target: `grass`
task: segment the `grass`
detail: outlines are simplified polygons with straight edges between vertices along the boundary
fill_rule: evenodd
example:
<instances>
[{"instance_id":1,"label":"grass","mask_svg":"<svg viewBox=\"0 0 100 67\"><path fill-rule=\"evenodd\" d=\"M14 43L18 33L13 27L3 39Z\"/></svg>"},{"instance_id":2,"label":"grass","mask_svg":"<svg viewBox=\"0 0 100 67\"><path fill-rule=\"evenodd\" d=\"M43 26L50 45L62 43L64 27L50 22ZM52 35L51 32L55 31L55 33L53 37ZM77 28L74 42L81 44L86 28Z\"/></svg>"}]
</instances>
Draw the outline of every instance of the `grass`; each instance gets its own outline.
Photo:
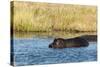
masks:
<instances>
[{"instance_id":1,"label":"grass","mask_svg":"<svg viewBox=\"0 0 100 67\"><path fill-rule=\"evenodd\" d=\"M77 37L85 35L97 35L97 33L95 32L77 32L79 33L71 32L66 32L58 31L60 32L53 31L55 32L26 32L28 33L22 32L15 32L14 34L14 38L33 38L31 37L35 38L39 37L40 38L66 38L64 39L70 38Z\"/></svg>"},{"instance_id":2,"label":"grass","mask_svg":"<svg viewBox=\"0 0 100 67\"><path fill-rule=\"evenodd\" d=\"M59 31L67 31L74 32L72 31L79 32L84 31L84 32L88 31L90 32L95 31L97 30L96 25L97 24L96 21L97 21L96 16L96 10L97 10L96 6L75 5L63 4L58 4L42 3L30 2L15 1L10 3L13 3L12 7L14 12L12 17L13 23L12 21L13 25L13 30L17 32L42 32Z\"/></svg>"}]
</instances>

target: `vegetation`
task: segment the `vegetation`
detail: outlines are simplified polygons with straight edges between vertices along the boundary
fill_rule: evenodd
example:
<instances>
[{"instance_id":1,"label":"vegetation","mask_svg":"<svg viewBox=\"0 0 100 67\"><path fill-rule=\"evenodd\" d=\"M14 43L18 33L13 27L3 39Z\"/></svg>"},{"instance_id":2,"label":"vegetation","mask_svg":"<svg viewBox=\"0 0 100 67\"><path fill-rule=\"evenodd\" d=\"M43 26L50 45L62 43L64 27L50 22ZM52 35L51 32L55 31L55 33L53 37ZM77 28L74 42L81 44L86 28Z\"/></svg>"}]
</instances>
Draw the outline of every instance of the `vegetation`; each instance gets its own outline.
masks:
<instances>
[{"instance_id":1,"label":"vegetation","mask_svg":"<svg viewBox=\"0 0 100 67\"><path fill-rule=\"evenodd\" d=\"M72 31L76 32L87 31L92 32L90 31L94 31L98 30L96 28L96 8L97 10L96 6L89 6L75 5L63 4L59 4L43 3L29 2L13 1L15 2L10 2L14 4L10 6L12 7L14 12L12 17L13 23L12 21L13 25L13 30L17 32L42 32L46 31L44 32L57 31L67 31L72 32Z\"/></svg>"},{"instance_id":2,"label":"vegetation","mask_svg":"<svg viewBox=\"0 0 100 67\"><path fill-rule=\"evenodd\" d=\"M31 37L35 38L39 37L37 38L66 38L64 39L68 38L71 38L80 36L85 35L97 35L97 33L95 32L77 32L79 33L71 32L66 32L58 31L60 32L53 31L55 32L26 32L28 33L22 32L15 32L14 35L15 38L31 38Z\"/></svg>"}]
</instances>

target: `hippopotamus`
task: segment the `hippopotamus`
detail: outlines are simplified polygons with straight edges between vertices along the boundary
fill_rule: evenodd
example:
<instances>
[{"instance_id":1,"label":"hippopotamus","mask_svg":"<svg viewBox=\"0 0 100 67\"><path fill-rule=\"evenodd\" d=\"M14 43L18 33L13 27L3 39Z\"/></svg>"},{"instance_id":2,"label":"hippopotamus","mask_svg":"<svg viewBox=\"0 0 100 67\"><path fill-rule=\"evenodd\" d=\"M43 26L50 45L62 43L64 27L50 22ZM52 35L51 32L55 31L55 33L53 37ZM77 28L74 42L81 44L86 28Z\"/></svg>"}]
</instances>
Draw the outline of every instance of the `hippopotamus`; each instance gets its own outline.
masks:
<instances>
[{"instance_id":1,"label":"hippopotamus","mask_svg":"<svg viewBox=\"0 0 100 67\"><path fill-rule=\"evenodd\" d=\"M86 39L88 42L96 42L97 40L97 35L83 35L79 37Z\"/></svg>"},{"instance_id":2,"label":"hippopotamus","mask_svg":"<svg viewBox=\"0 0 100 67\"><path fill-rule=\"evenodd\" d=\"M74 37L76 38L63 39L65 38L58 38L54 39L53 43L49 44L49 48L66 48L79 47L87 47L89 44L87 40L83 38L79 37Z\"/></svg>"}]
</instances>

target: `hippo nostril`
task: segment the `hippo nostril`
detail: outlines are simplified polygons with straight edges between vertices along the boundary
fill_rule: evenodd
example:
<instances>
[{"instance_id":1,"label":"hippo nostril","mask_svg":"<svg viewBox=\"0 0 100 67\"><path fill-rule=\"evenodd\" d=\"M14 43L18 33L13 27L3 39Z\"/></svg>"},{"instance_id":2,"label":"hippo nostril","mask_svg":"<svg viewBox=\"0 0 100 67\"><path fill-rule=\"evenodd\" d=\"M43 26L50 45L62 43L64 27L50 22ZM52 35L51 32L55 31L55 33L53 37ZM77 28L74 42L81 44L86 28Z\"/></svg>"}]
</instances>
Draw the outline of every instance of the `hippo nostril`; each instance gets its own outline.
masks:
<instances>
[{"instance_id":1,"label":"hippo nostril","mask_svg":"<svg viewBox=\"0 0 100 67\"><path fill-rule=\"evenodd\" d=\"M52 45L49 45L49 48L52 48Z\"/></svg>"}]
</instances>

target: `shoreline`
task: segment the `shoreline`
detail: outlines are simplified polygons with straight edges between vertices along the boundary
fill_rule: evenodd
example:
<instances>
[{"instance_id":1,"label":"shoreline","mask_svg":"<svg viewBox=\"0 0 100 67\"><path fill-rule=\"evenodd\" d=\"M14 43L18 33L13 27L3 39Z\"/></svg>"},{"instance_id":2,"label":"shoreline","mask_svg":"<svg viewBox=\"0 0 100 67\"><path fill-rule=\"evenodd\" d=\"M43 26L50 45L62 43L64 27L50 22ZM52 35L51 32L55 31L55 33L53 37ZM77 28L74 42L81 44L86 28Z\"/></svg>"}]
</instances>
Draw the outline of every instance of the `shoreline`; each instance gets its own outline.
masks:
<instances>
[{"instance_id":1,"label":"shoreline","mask_svg":"<svg viewBox=\"0 0 100 67\"><path fill-rule=\"evenodd\" d=\"M71 32L64 32L58 31L60 32L13 32L13 34L10 34L14 36L12 37L17 37L18 38L23 37L21 38L25 37L23 38L36 37L43 37L43 38L47 37L51 37L58 38L58 37L65 38L70 38L78 36L89 35L97 35L97 32L77 32L79 33Z\"/></svg>"}]
</instances>

